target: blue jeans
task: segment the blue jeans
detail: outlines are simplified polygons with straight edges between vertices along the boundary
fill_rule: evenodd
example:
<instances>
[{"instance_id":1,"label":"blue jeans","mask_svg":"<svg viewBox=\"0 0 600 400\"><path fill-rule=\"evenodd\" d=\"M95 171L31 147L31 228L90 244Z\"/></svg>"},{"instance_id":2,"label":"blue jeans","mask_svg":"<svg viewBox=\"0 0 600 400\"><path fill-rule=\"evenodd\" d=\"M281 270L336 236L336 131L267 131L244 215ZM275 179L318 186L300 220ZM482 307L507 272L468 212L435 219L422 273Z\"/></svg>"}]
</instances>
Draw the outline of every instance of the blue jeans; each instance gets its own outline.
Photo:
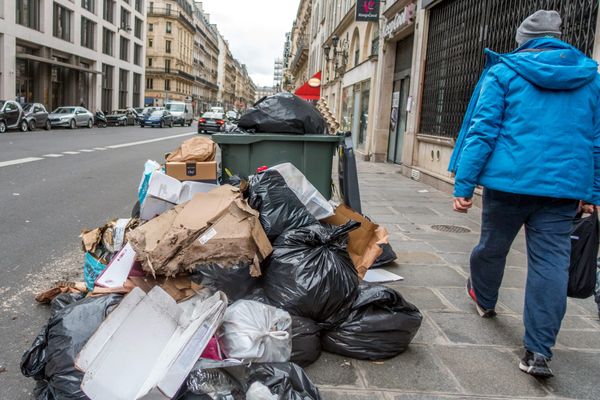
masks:
<instances>
[{"instance_id":1,"label":"blue jeans","mask_svg":"<svg viewBox=\"0 0 600 400\"><path fill-rule=\"evenodd\" d=\"M471 280L477 299L481 306L487 309L495 308L509 250L521 227L525 225L528 259L528 270L525 294L524 321L525 329L524 345L526 349L543 355L550 358L552 354L551 349L554 345L566 310L568 275L571 248L570 233L578 205L578 201L507 193L485 188L483 196L483 205L481 235L480 241L471 254Z\"/></svg>"}]
</instances>

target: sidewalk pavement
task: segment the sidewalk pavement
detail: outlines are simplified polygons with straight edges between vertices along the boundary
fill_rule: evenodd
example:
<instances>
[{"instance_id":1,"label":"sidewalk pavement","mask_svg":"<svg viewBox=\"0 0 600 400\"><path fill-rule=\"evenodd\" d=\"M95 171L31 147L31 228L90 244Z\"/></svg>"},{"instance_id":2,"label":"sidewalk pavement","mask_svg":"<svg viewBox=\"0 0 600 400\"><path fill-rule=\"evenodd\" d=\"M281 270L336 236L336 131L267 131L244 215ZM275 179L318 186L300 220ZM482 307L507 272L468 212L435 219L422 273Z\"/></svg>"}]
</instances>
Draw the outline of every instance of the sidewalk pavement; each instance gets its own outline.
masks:
<instances>
[{"instance_id":1,"label":"sidewalk pavement","mask_svg":"<svg viewBox=\"0 0 600 400\"><path fill-rule=\"evenodd\" d=\"M553 398L600 399L600 324L594 299L580 300L570 299L551 365L556 377L546 381L540 381L518 370L518 363L522 353L524 284L526 277L526 252L524 235L518 236L509 255L498 306L499 317L491 320L480 318L466 294L465 285L469 270L470 251L478 241L480 225L480 209L475 208L465 215L456 213L451 209L451 197L428 186L404 177L397 166L360 162L359 173L363 212L389 230L391 243L398 256L396 264L385 269L405 277L403 282L390 284L420 309L424 317L420 331L407 351L394 359L378 362L358 361L324 352L318 362L307 368L307 372L321 390L325 400L376 400L488 398L492 399ZM468 233L451 233L434 230L432 225L454 225L467 228Z\"/></svg>"}]
</instances>

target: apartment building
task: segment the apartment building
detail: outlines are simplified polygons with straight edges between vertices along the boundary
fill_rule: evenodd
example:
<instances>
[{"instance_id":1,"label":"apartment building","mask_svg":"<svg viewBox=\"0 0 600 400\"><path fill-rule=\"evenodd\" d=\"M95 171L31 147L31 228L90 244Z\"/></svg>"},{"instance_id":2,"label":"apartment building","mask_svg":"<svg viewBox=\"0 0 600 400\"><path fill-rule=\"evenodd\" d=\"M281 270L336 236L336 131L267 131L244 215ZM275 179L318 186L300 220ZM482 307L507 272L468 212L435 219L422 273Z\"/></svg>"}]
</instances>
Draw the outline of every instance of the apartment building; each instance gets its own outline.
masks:
<instances>
[{"instance_id":1,"label":"apartment building","mask_svg":"<svg viewBox=\"0 0 600 400\"><path fill-rule=\"evenodd\" d=\"M101 109L107 111L120 107L141 106L144 89L145 0L5 0L0 2L0 99L15 99L20 102L41 102L51 109L66 105L84 105L91 110Z\"/></svg>"},{"instance_id":2,"label":"apartment building","mask_svg":"<svg viewBox=\"0 0 600 400\"><path fill-rule=\"evenodd\" d=\"M219 39L219 34L215 25L211 24L208 15L204 13L201 2L195 2L194 19L194 23L196 27L196 32L194 40L194 72L196 83L193 88L192 101L194 108L198 114L210 109L211 105L216 105L218 98L218 91L219 87L217 83L218 79Z\"/></svg>"},{"instance_id":3,"label":"apartment building","mask_svg":"<svg viewBox=\"0 0 600 400\"><path fill-rule=\"evenodd\" d=\"M219 88L218 95L218 103L224 107L227 111L235 107L236 92L235 94L236 84L236 75L235 60L229 48L228 42L219 33L219 48L218 71L218 84Z\"/></svg>"}]
</instances>

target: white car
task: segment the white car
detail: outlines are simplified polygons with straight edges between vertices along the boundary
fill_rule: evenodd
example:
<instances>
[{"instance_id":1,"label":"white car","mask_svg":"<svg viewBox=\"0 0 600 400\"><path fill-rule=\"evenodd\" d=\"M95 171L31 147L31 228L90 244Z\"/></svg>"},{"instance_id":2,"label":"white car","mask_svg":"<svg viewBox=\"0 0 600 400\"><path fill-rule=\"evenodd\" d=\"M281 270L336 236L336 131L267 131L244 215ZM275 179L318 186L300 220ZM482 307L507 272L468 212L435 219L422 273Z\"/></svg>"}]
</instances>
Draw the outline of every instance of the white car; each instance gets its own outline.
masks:
<instances>
[{"instance_id":1,"label":"white car","mask_svg":"<svg viewBox=\"0 0 600 400\"><path fill-rule=\"evenodd\" d=\"M192 107L190 103L178 102L169 102L165 105L165 109L172 115L174 124L178 124L182 126L191 126L193 122Z\"/></svg>"},{"instance_id":2,"label":"white car","mask_svg":"<svg viewBox=\"0 0 600 400\"><path fill-rule=\"evenodd\" d=\"M69 107L60 107L54 110L48 117L49 120L52 127L67 127L74 129L77 127L85 127L92 128L94 123L94 115L89 111L83 107L75 106Z\"/></svg>"}]
</instances>

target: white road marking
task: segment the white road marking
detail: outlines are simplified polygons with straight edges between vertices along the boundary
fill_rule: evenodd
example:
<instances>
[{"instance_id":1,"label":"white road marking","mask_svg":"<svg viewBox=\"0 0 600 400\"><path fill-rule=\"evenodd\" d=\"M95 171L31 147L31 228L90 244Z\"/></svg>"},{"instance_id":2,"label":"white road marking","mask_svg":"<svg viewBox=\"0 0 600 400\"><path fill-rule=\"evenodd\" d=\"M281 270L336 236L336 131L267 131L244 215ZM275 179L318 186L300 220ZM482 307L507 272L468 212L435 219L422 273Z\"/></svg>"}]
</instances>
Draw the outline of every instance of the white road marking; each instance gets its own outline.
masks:
<instances>
[{"instance_id":1,"label":"white road marking","mask_svg":"<svg viewBox=\"0 0 600 400\"><path fill-rule=\"evenodd\" d=\"M188 136L197 134L195 133L197 132L189 132L191 133L186 133L182 134L169 136L161 138L147 140L134 142L115 145L107 146L106 147L110 149L115 149L134 146L139 145L157 142L182 137Z\"/></svg>"},{"instance_id":2,"label":"white road marking","mask_svg":"<svg viewBox=\"0 0 600 400\"><path fill-rule=\"evenodd\" d=\"M63 154L72 155L80 154L79 152L73 151L66 151L64 152L63 153Z\"/></svg>"},{"instance_id":3,"label":"white road marking","mask_svg":"<svg viewBox=\"0 0 600 400\"><path fill-rule=\"evenodd\" d=\"M47 154L42 157L51 158L55 158L62 157L65 155L61 154Z\"/></svg>"},{"instance_id":4,"label":"white road marking","mask_svg":"<svg viewBox=\"0 0 600 400\"><path fill-rule=\"evenodd\" d=\"M103 151L107 150L106 148L102 147L97 147L95 148L94 149L94 150Z\"/></svg>"},{"instance_id":5,"label":"white road marking","mask_svg":"<svg viewBox=\"0 0 600 400\"><path fill-rule=\"evenodd\" d=\"M22 164L36 161L43 160L43 158L37 157L30 157L26 158L18 159L1 162L0 163L0 167Z\"/></svg>"},{"instance_id":6,"label":"white road marking","mask_svg":"<svg viewBox=\"0 0 600 400\"><path fill-rule=\"evenodd\" d=\"M89 149L83 149L79 150L79 152L83 152L88 153L95 152L95 150Z\"/></svg>"}]
</instances>

